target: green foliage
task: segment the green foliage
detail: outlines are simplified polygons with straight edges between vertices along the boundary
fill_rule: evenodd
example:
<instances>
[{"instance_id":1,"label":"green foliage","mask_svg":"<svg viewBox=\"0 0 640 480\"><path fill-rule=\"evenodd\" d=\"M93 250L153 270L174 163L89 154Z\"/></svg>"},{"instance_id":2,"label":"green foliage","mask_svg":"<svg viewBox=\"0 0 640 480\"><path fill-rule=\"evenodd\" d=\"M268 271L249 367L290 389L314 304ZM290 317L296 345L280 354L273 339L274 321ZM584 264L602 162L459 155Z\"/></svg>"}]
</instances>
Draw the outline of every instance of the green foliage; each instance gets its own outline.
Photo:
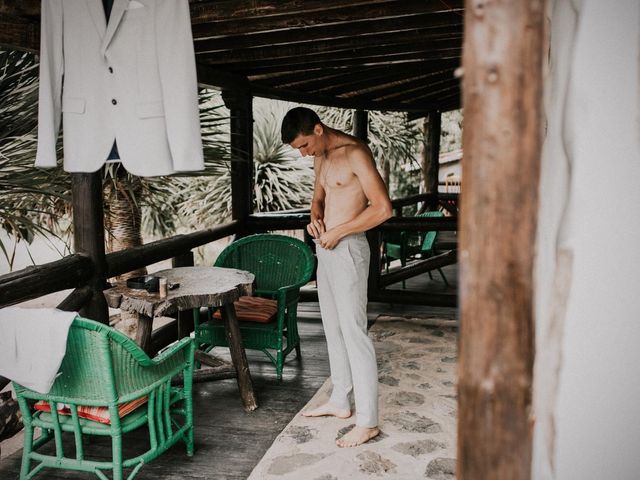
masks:
<instances>
[{"instance_id":1,"label":"green foliage","mask_svg":"<svg viewBox=\"0 0 640 480\"><path fill-rule=\"evenodd\" d=\"M286 111L280 104L257 108L255 112L256 118L254 133L254 210L260 212L286 210L309 207L313 189L313 164L310 158L301 158L297 152L281 142L280 135L280 125Z\"/></svg>"},{"instance_id":2,"label":"green foliage","mask_svg":"<svg viewBox=\"0 0 640 480\"><path fill-rule=\"evenodd\" d=\"M0 50L0 228L6 231L13 240L13 245L6 245L0 241L0 249L11 267L13 262L17 243L23 240L30 244L36 235L47 236L64 234L68 225L68 203L70 196L70 181L61 168L45 169L37 169L33 167L37 144L36 135L37 126L38 66L33 54Z\"/></svg>"}]
</instances>

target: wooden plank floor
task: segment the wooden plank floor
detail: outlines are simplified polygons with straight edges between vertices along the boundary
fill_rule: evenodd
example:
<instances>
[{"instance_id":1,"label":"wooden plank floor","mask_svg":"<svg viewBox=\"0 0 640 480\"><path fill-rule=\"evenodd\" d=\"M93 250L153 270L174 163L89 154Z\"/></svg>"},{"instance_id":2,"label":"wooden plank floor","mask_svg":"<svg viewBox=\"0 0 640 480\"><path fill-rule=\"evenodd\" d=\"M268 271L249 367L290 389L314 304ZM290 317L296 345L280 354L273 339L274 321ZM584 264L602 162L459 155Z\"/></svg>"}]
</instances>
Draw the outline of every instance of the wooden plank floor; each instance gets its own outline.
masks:
<instances>
[{"instance_id":1,"label":"wooden plank floor","mask_svg":"<svg viewBox=\"0 0 640 480\"><path fill-rule=\"evenodd\" d=\"M325 342L317 303L300 303L299 312L299 326L302 343L302 360L297 359L294 352L290 355L285 366L283 382L276 381L274 366L259 352L247 351L259 409L248 414L242 409L235 379L194 384L195 438L195 456L186 457L183 445L179 443L159 458L142 468L136 479L150 479L172 480L183 479L246 479L252 470L278 435L298 411L302 408L329 376L329 368ZM457 318L457 309L369 303L369 319L373 320L379 315L425 316L452 319ZM0 460L0 479L18 479L21 455L20 451ZM135 454L147 445L148 437L142 428L125 438L125 455ZM47 469L35 478L56 480L97 478L90 474ZM432 281L425 275L407 282L406 288L420 290L443 287L436 273ZM94 453L100 458L110 455L110 442L101 440L92 440L86 448L88 454ZM447 267L445 274L455 290L456 273L454 267ZM69 435L67 445L72 453L73 438ZM216 349L215 353L224 355L226 349Z\"/></svg>"}]
</instances>

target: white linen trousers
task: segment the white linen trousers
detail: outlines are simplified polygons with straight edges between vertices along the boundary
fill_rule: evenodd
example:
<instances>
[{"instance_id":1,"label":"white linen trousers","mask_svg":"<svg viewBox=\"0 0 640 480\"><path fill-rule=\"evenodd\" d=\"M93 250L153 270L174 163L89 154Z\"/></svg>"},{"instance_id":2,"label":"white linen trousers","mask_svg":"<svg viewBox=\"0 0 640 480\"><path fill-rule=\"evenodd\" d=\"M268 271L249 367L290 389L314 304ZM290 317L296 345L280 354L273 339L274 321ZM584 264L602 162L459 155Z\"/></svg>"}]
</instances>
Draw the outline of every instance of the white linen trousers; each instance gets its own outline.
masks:
<instances>
[{"instance_id":1,"label":"white linen trousers","mask_svg":"<svg viewBox=\"0 0 640 480\"><path fill-rule=\"evenodd\" d=\"M341 409L350 409L349 394L353 388L356 414L356 425L363 427L374 427L378 425L378 379L376 358L373 343L367 334L367 282L370 259L370 249L364 232L344 237L333 250L328 250L317 245L318 270L317 275L318 294L323 325L327 341L333 389L329 404Z\"/></svg>"}]
</instances>

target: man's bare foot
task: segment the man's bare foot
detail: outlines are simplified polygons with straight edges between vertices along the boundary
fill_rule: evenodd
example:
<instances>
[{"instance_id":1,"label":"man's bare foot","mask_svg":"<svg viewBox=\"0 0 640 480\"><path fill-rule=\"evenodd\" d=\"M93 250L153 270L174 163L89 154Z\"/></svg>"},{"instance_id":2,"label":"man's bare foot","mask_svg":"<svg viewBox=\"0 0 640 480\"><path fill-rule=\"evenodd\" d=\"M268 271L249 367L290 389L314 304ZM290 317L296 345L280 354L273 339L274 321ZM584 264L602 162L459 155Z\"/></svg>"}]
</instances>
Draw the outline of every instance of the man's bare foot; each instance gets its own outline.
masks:
<instances>
[{"instance_id":1,"label":"man's bare foot","mask_svg":"<svg viewBox=\"0 0 640 480\"><path fill-rule=\"evenodd\" d=\"M334 406L328 403L327 403L317 408L309 411L302 412L302 416L309 417L332 416L343 419L349 418L351 415L351 411L348 409L341 409Z\"/></svg>"},{"instance_id":2,"label":"man's bare foot","mask_svg":"<svg viewBox=\"0 0 640 480\"><path fill-rule=\"evenodd\" d=\"M375 427L370 428L368 427L361 427L355 426L352 430L340 438L336 440L336 444L340 447L354 447L363 444L376 437L380 432L379 428Z\"/></svg>"}]
</instances>

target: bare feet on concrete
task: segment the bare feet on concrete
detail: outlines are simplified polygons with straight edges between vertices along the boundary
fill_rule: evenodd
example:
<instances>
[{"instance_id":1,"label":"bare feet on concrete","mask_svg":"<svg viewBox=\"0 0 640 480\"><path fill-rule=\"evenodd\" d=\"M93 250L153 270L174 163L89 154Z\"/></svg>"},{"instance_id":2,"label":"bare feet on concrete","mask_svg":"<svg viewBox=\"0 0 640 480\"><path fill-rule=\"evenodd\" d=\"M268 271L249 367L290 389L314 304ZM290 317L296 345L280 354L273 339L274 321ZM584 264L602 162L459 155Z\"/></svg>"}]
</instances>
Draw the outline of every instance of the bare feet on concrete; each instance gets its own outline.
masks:
<instances>
[{"instance_id":1,"label":"bare feet on concrete","mask_svg":"<svg viewBox=\"0 0 640 480\"><path fill-rule=\"evenodd\" d=\"M355 426L352 430L340 438L336 440L336 444L340 447L354 447L363 444L376 437L381 431L376 427L363 427Z\"/></svg>"},{"instance_id":2,"label":"bare feet on concrete","mask_svg":"<svg viewBox=\"0 0 640 480\"><path fill-rule=\"evenodd\" d=\"M328 403L312 410L302 412L302 416L308 417L312 417L331 416L343 419L349 418L351 415L351 411L348 409L340 409Z\"/></svg>"}]
</instances>

